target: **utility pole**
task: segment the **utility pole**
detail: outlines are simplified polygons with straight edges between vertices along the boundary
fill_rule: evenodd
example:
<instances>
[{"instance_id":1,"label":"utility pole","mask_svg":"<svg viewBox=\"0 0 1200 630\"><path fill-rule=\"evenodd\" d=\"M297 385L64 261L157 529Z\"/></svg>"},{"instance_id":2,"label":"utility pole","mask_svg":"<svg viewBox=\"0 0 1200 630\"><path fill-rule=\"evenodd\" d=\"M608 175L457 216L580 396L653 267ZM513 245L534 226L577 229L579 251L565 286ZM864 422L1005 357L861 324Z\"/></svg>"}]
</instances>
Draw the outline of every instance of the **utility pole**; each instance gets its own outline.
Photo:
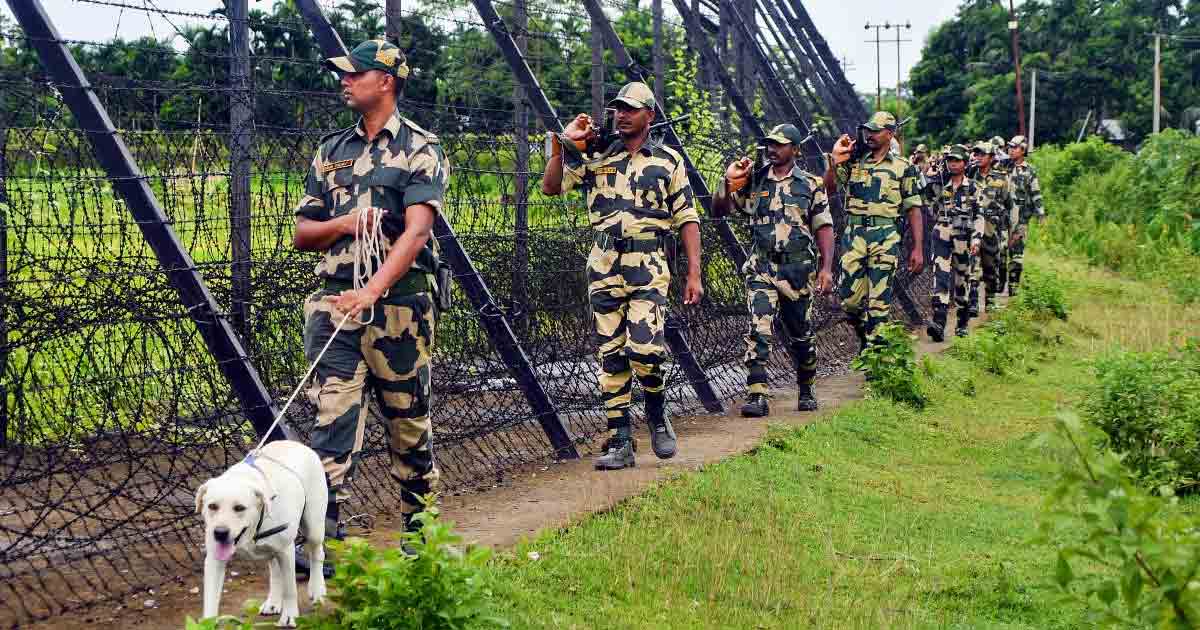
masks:
<instances>
[{"instance_id":1,"label":"utility pole","mask_svg":"<svg viewBox=\"0 0 1200 630\"><path fill-rule=\"evenodd\" d=\"M1157 135L1160 131L1161 99L1161 42L1162 36L1159 32L1154 34L1155 40L1154 75L1153 82L1154 87L1153 104L1154 109L1153 114L1153 133Z\"/></svg>"},{"instance_id":2,"label":"utility pole","mask_svg":"<svg viewBox=\"0 0 1200 630\"><path fill-rule=\"evenodd\" d=\"M899 109L900 101L901 78L900 55L900 43L910 41L901 38L901 29L911 29L911 23L907 22L903 24L898 23L894 24L886 21L882 24L873 24L868 22L863 29L868 30L872 28L876 28L876 37L874 41L877 51L877 88L876 111L883 109L882 103L881 76L881 47L883 43L895 42L897 46L897 85L896 89L897 107ZM896 28L897 35L895 40L881 40L881 29L891 29ZM900 114L898 110L895 114L898 118ZM871 44L871 39L866 42Z\"/></svg>"},{"instance_id":3,"label":"utility pole","mask_svg":"<svg viewBox=\"0 0 1200 630\"><path fill-rule=\"evenodd\" d=\"M1016 97L1018 112L1018 122L1020 130L1020 135L1027 135L1022 88L1022 73L1020 59L1018 25L1013 0L1010 0L1010 20L1008 24L1011 37L1012 52L1014 61L1015 70Z\"/></svg>"},{"instance_id":4,"label":"utility pole","mask_svg":"<svg viewBox=\"0 0 1200 630\"><path fill-rule=\"evenodd\" d=\"M1033 151L1035 145L1036 119L1036 113L1037 69L1032 69L1031 86L1031 95L1030 110L1028 134L1027 138L1029 151Z\"/></svg>"}]
</instances>

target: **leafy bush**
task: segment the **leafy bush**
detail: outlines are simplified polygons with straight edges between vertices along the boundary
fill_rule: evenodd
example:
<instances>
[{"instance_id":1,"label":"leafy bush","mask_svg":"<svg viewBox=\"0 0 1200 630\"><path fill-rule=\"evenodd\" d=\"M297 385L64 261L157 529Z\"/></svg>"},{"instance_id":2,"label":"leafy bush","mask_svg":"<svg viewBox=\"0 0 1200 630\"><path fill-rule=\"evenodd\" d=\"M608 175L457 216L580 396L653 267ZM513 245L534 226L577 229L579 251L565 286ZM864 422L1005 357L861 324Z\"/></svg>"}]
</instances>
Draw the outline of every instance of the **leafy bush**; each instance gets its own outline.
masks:
<instances>
[{"instance_id":1,"label":"leafy bush","mask_svg":"<svg viewBox=\"0 0 1200 630\"><path fill-rule=\"evenodd\" d=\"M1047 272L1035 267L1029 267L1023 275L1021 287L1013 306L1017 310L1027 313L1035 320L1047 320L1052 318L1065 321L1068 317L1068 308L1061 280L1053 272Z\"/></svg>"},{"instance_id":2,"label":"leafy bush","mask_svg":"<svg viewBox=\"0 0 1200 630\"><path fill-rule=\"evenodd\" d=\"M1162 488L1158 496L1143 489L1123 465L1121 456L1109 450L1097 451L1094 440L1076 418L1068 417L1059 420L1056 441L1066 455L1056 486L1047 501L1039 542L1055 544L1058 548L1053 579L1068 599L1083 602L1099 627L1200 628L1200 588L1196 588L1200 570L1200 530L1180 508L1169 486Z\"/></svg>"},{"instance_id":3,"label":"leafy bush","mask_svg":"<svg viewBox=\"0 0 1200 630\"><path fill-rule=\"evenodd\" d=\"M297 627L315 630L461 630L477 628L506 628L509 623L493 614L492 592L483 572L491 553L487 548L470 547L463 551L456 549L462 539L452 532L451 525L440 520L436 506L429 502L423 511L414 517L421 525L420 532L404 533L400 538L416 555L408 556L398 547L378 549L359 538L328 542L336 567L335 575L329 581L329 604L314 613L298 618ZM197 622L188 617L186 630L250 630L259 626L253 619L258 606L248 606L245 620L229 616Z\"/></svg>"},{"instance_id":4,"label":"leafy bush","mask_svg":"<svg viewBox=\"0 0 1200 630\"><path fill-rule=\"evenodd\" d=\"M1042 147L1030 158L1038 168L1049 216L1046 225L1030 234L1034 242L1047 241L1064 247L1067 251L1085 256L1091 263L1142 278L1163 281L1180 301L1187 303L1200 300L1200 216L1196 216L1196 199L1200 198L1200 139L1171 129L1152 137L1135 156L1095 139L1062 147Z\"/></svg>"},{"instance_id":5,"label":"leafy bush","mask_svg":"<svg viewBox=\"0 0 1200 630\"><path fill-rule=\"evenodd\" d=\"M875 342L867 345L863 352L851 363L852 368L865 371L870 392L919 409L924 408L928 399L918 375L913 343L915 339L901 324L890 322L877 327Z\"/></svg>"},{"instance_id":6,"label":"leafy bush","mask_svg":"<svg viewBox=\"0 0 1200 630\"><path fill-rule=\"evenodd\" d=\"M1149 487L1168 486L1176 490L1193 489L1200 481L1200 343L1194 341L1178 352L1131 353L1121 352L1097 361L1097 383L1088 394L1082 406L1086 419L1106 436L1106 446L1122 454L1127 466Z\"/></svg>"}]
</instances>

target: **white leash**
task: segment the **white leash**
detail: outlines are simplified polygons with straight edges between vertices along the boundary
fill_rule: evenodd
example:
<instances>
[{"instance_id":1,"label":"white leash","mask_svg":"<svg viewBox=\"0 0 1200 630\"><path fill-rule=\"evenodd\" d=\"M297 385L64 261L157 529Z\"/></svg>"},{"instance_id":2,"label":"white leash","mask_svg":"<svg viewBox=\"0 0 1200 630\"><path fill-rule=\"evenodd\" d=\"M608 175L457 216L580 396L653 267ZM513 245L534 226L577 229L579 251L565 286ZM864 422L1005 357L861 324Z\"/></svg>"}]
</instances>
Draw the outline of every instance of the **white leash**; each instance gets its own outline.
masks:
<instances>
[{"instance_id":1,"label":"white leash","mask_svg":"<svg viewBox=\"0 0 1200 630\"><path fill-rule=\"evenodd\" d=\"M374 274L381 267L386 256L385 246L386 240L382 230L382 212L364 212L360 211L357 218L355 240L352 284L355 290L363 289ZM346 313L337 325L331 335L313 361L256 447L249 452L245 461L252 466L259 451L285 415L290 406L302 389L331 345L334 339L350 318L350 313ZM362 325L370 325L375 317L373 308L365 322L359 318L354 321ZM386 290L381 298L388 296Z\"/></svg>"}]
</instances>

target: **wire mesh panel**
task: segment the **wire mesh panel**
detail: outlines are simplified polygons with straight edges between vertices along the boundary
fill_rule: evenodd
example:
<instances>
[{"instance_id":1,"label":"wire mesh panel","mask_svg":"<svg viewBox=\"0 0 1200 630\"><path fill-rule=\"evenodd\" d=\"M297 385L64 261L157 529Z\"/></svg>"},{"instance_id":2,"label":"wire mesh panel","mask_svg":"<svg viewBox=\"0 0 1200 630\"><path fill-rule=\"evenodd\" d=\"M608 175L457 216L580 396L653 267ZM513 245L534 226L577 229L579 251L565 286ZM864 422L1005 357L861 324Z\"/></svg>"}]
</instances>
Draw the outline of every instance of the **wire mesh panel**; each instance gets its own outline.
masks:
<instances>
[{"instance_id":1,"label":"wire mesh panel","mask_svg":"<svg viewBox=\"0 0 1200 630\"><path fill-rule=\"evenodd\" d=\"M22 31L8 20L0 22L0 170L3 409L0 429L0 625L15 625L134 593L199 572L202 543L192 497L197 485L241 459L256 436L191 318L92 150ZM304 374L302 302L317 287L316 256L293 248L294 212L321 136L354 123L302 17L288 2L250 11L247 19L230 19L221 4L169 11L149 2L79 0L46 6L52 18L77 5L101 11L111 25L150 21L158 28L141 39L66 40L205 282L236 328L271 395L281 404ZM605 429L584 272L593 237L579 194L547 198L538 187L545 162L541 126L514 103L522 91L478 16L458 2L412 2L401 13L400 41L414 69L400 109L439 136L453 167L444 213L496 300L479 313L461 296L439 317L434 360L434 449L446 490L488 486L523 464L550 459L555 453L524 396L490 342L480 318L504 315L547 394L581 445ZM629 74L605 52L594 74L588 13L575 1L520 4L507 0L494 5L527 48L526 58L563 120L593 109L593 75L602 101L615 95ZM679 303L679 283L687 261L678 245L670 307L713 387L726 400L742 393L747 320L743 280L708 218L702 224L705 301L693 307ZM691 116L675 125L691 158L707 181L716 185L728 162L754 149L711 73L687 46L682 20L664 3L665 109L670 117ZM371 418L353 501L371 512L395 511L399 488L389 477L384 424ZM844 370L857 346L832 297L820 297L813 314L822 374ZM605 9L639 65L650 69L653 28L649 3L605 2ZM384 34L383 2L358 0L322 6L347 45ZM668 401L675 412L702 410L683 370L669 362ZM304 436L313 423L313 407L301 396L287 419ZM747 96L768 125L778 121L762 87L750 85ZM772 353L771 377L783 384L794 374L782 346ZM898 290L927 296L929 280L901 275Z\"/></svg>"}]
</instances>

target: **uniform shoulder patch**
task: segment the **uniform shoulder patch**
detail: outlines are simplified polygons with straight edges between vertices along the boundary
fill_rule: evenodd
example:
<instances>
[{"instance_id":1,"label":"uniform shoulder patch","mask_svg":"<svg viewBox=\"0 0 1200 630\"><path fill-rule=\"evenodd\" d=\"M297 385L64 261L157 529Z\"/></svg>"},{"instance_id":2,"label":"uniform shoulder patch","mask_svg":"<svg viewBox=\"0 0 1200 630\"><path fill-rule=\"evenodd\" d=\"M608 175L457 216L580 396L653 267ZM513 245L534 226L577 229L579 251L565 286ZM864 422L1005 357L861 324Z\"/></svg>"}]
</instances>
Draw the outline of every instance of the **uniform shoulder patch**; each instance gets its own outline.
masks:
<instances>
[{"instance_id":1,"label":"uniform shoulder patch","mask_svg":"<svg viewBox=\"0 0 1200 630\"><path fill-rule=\"evenodd\" d=\"M667 146L663 143L656 142L653 149L660 150L668 155L673 160L677 163L682 163L682 156L675 150Z\"/></svg>"},{"instance_id":2,"label":"uniform shoulder patch","mask_svg":"<svg viewBox=\"0 0 1200 630\"><path fill-rule=\"evenodd\" d=\"M418 134L424 137L425 140L430 143L438 143L439 140L436 134L433 133L426 130L413 121L405 117L401 117L403 123Z\"/></svg>"}]
</instances>

